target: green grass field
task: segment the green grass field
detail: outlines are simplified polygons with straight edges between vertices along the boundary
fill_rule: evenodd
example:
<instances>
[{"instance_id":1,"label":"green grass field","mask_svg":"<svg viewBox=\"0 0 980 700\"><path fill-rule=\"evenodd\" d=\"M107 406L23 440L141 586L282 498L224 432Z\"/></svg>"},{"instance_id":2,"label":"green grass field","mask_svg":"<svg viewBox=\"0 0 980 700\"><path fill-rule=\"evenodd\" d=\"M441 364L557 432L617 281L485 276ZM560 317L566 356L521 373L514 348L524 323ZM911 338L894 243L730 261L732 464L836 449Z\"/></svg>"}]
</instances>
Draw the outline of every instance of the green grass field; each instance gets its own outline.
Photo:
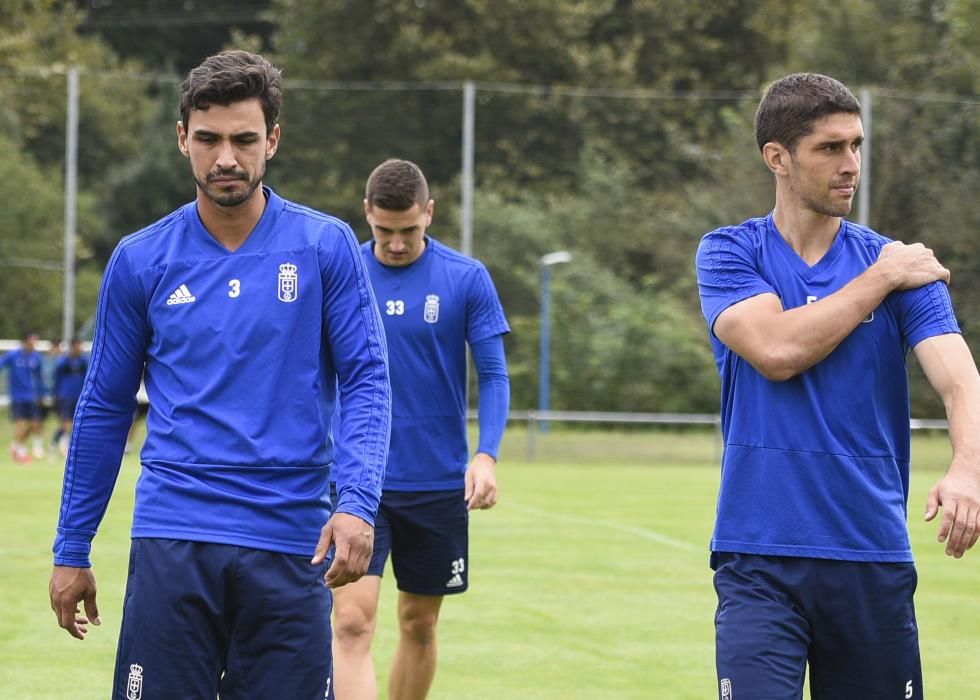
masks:
<instances>
[{"instance_id":1,"label":"green grass field","mask_svg":"<svg viewBox=\"0 0 980 700\"><path fill-rule=\"evenodd\" d=\"M714 600L707 554L718 478L716 438L709 432L593 432L556 430L534 439L535 462L528 461L528 435L518 427L509 432L498 471L500 505L472 517L470 592L445 602L441 620L439 669L430 699L702 699L715 697L712 624ZM103 627L91 628L87 641L77 642L57 627L47 596L51 543L57 516L62 469L56 460L16 466L7 456L8 428L0 428L0 534L0 590L5 622L0 629L0 698L100 700L108 696L124 584L133 489L139 466L134 456L127 458L93 552ZM957 562L946 557L935 540L935 525L920 522L926 493L945 466L948 450L943 434L915 438L910 524L920 575L917 603L927 695L944 700L974 697L980 684L980 550ZM390 578L384 582L375 652L377 670L385 675L395 644L394 587Z\"/></svg>"}]
</instances>

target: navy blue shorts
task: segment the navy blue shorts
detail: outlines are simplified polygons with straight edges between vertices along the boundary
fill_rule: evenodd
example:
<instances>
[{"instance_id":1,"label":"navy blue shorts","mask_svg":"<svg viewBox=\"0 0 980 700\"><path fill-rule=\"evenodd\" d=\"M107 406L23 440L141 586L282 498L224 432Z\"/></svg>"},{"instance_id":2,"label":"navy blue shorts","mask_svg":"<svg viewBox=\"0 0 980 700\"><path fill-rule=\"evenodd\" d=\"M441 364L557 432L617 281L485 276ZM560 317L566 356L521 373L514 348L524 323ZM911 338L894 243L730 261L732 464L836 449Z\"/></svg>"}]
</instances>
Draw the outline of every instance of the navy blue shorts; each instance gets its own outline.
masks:
<instances>
[{"instance_id":1,"label":"navy blue shorts","mask_svg":"<svg viewBox=\"0 0 980 700\"><path fill-rule=\"evenodd\" d=\"M271 700L281 698L305 700L333 700L330 616L333 597L323 581L325 566L310 566L308 556L296 556L235 546L164 539L133 539L116 664L113 700L216 700Z\"/></svg>"},{"instance_id":2,"label":"navy blue shorts","mask_svg":"<svg viewBox=\"0 0 980 700\"><path fill-rule=\"evenodd\" d=\"M723 700L799 700L802 696L806 669L809 664L811 700L870 700L887 698L921 700L924 696L913 597L918 578L912 563L878 563L721 553L711 556L718 602L716 617L716 664L719 682L719 697Z\"/></svg>"},{"instance_id":3,"label":"navy blue shorts","mask_svg":"<svg viewBox=\"0 0 980 700\"><path fill-rule=\"evenodd\" d=\"M410 594L436 596L463 593L468 587L468 513L463 489L423 492L383 491L375 523L374 550L367 574L382 576L389 554L398 589ZM335 484L331 484L331 501L336 504Z\"/></svg>"},{"instance_id":4,"label":"navy blue shorts","mask_svg":"<svg viewBox=\"0 0 980 700\"><path fill-rule=\"evenodd\" d=\"M21 401L13 400L10 405L10 415L12 420L39 420L41 417L41 408L35 401Z\"/></svg>"},{"instance_id":5,"label":"navy blue shorts","mask_svg":"<svg viewBox=\"0 0 980 700\"><path fill-rule=\"evenodd\" d=\"M78 399L78 397L72 398L58 398L56 402L57 404L57 410L59 418L64 421L72 420L73 418Z\"/></svg>"}]
</instances>

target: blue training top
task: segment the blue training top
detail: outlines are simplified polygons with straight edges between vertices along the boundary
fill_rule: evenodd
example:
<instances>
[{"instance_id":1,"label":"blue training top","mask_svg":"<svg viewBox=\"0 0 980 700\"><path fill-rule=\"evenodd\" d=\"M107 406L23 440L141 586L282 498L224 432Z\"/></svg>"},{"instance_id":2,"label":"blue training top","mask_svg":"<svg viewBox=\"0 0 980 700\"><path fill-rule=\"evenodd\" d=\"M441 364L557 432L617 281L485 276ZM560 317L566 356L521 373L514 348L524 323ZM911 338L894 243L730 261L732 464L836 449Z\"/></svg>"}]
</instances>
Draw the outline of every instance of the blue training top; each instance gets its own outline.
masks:
<instances>
[{"instance_id":1,"label":"blue training top","mask_svg":"<svg viewBox=\"0 0 980 700\"><path fill-rule=\"evenodd\" d=\"M150 405L131 535L231 544L304 556L312 555L330 508L328 483L335 450L329 427L338 389L347 409L341 431L346 448L334 467L339 496L336 509L374 522L387 450L390 420L390 397L385 340L376 304L352 230L344 222L284 200L265 187L266 208L252 232L237 251L229 252L204 230L194 201L119 243L105 271L89 370L79 402L66 466L60 518L54 548L55 564L87 566L91 540L105 510L118 471L143 369Z\"/></svg>"},{"instance_id":2,"label":"blue training top","mask_svg":"<svg viewBox=\"0 0 980 700\"><path fill-rule=\"evenodd\" d=\"M54 369L54 395L59 399L68 401L75 400L81 394L84 378L88 368L88 358L84 355L73 357L66 355L57 358Z\"/></svg>"},{"instance_id":3,"label":"blue training top","mask_svg":"<svg viewBox=\"0 0 980 700\"><path fill-rule=\"evenodd\" d=\"M721 379L721 418L725 444L716 523L710 549L717 551L882 562L911 562L912 554L906 525L910 454L909 399L906 353L920 341L936 335L959 332L945 283L935 283L913 290L893 292L827 358L786 382L772 382L709 333ZM702 309L710 331L721 312L738 302L763 293L776 294L787 310L834 294L874 263L888 239L869 229L844 221L829 251L811 268L793 251L778 232L770 215L706 234L697 251L697 269Z\"/></svg>"},{"instance_id":4,"label":"blue training top","mask_svg":"<svg viewBox=\"0 0 980 700\"><path fill-rule=\"evenodd\" d=\"M43 398L45 390L42 374L42 357L37 351L25 352L22 348L6 353L0 360L0 369L9 368L9 392L12 401L23 402L34 402Z\"/></svg>"},{"instance_id":5,"label":"blue training top","mask_svg":"<svg viewBox=\"0 0 980 700\"><path fill-rule=\"evenodd\" d=\"M381 312L391 356L392 424L389 458L383 489L403 491L429 491L462 488L469 459L466 429L466 345L483 348L477 366L480 377L481 450L495 457L507 415L509 384L499 338L510 330L489 273L481 262L452 250L426 235L424 253L408 266L385 266L375 258L372 240L360 246Z\"/></svg>"}]
</instances>

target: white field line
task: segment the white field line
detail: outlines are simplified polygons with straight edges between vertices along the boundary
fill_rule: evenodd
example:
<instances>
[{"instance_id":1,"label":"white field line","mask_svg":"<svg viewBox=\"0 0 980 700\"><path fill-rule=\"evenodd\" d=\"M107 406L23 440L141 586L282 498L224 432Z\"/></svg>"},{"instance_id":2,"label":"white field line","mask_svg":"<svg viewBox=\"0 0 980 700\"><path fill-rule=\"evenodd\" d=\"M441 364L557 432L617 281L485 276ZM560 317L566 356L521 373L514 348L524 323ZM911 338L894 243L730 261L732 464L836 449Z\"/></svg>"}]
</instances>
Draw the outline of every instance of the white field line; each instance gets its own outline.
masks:
<instances>
[{"instance_id":1,"label":"white field line","mask_svg":"<svg viewBox=\"0 0 980 700\"><path fill-rule=\"evenodd\" d=\"M535 516L574 524L600 527L637 537L673 548L685 552L693 552L706 553L708 548L696 546L688 542L665 535L649 529L624 525L619 522L581 516L577 516L555 511L540 509L515 503L512 499L508 498L505 507Z\"/></svg>"}]
</instances>

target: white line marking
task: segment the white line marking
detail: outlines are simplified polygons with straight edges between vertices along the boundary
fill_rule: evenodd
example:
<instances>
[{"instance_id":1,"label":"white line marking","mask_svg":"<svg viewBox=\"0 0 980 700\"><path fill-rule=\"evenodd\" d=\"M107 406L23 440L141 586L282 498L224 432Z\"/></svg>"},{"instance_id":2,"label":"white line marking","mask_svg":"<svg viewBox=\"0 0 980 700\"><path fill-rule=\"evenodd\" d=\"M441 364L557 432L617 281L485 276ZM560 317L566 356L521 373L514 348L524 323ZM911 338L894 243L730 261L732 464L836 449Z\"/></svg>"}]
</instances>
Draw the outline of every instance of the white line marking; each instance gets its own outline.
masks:
<instances>
[{"instance_id":1,"label":"white line marking","mask_svg":"<svg viewBox=\"0 0 980 700\"><path fill-rule=\"evenodd\" d=\"M602 527L638 537L686 552L707 552L706 548L698 547L689 543L645 528L625 526L618 522L571 515L553 511L540 509L515 503L512 499L508 498L505 506L528 514L576 524Z\"/></svg>"}]
</instances>

